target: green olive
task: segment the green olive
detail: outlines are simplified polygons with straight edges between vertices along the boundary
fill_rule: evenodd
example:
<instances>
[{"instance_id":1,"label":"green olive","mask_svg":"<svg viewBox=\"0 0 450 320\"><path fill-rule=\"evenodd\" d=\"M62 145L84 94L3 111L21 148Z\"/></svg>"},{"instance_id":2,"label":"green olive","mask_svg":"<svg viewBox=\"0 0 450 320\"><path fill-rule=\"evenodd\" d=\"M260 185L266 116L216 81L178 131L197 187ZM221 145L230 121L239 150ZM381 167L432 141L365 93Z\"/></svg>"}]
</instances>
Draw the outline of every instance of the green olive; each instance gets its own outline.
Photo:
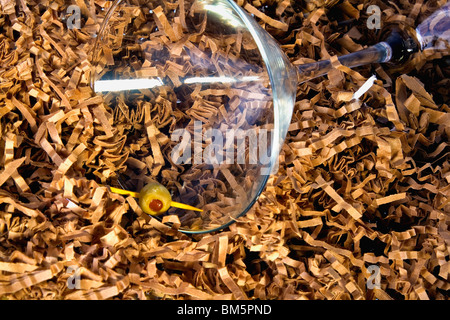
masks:
<instances>
[{"instance_id":1,"label":"green olive","mask_svg":"<svg viewBox=\"0 0 450 320\"><path fill-rule=\"evenodd\" d=\"M142 188L139 194L139 204L142 210L146 213L152 215L159 215L167 211L171 206L172 200L170 192L162 185L155 182L151 182Z\"/></svg>"}]
</instances>

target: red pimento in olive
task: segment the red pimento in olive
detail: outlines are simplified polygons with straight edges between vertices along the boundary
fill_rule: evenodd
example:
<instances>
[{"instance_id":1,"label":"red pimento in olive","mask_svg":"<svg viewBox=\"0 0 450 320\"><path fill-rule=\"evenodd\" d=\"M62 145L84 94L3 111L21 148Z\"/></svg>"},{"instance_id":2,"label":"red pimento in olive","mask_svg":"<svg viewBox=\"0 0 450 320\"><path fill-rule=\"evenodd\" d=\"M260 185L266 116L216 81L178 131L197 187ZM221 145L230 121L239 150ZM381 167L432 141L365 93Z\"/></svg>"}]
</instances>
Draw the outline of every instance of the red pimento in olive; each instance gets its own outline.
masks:
<instances>
[{"instance_id":1,"label":"red pimento in olive","mask_svg":"<svg viewBox=\"0 0 450 320\"><path fill-rule=\"evenodd\" d=\"M149 207L150 209L156 212L160 211L162 209L163 205L162 201L157 199L155 199L150 202Z\"/></svg>"}]
</instances>

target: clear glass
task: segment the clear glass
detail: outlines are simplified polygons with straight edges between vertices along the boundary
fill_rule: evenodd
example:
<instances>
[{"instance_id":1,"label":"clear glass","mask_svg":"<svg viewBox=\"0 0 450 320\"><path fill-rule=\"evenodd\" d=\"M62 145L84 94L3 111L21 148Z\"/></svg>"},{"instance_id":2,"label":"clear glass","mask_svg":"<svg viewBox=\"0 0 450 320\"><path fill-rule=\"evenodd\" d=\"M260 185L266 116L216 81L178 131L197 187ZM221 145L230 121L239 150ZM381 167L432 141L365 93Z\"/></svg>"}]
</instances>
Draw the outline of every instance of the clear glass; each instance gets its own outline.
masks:
<instances>
[{"instance_id":1,"label":"clear glass","mask_svg":"<svg viewBox=\"0 0 450 320\"><path fill-rule=\"evenodd\" d=\"M273 38L233 2L224 0L204 0L175 2L153 1L115 1L107 15L98 37L93 59L94 69L92 83L93 90L103 95L106 103L114 112L114 126L122 129L127 138L123 151L130 153L126 169L119 173L119 181L110 181L110 185L117 186L119 182L124 189L138 191L147 183L157 181L169 189L173 200L199 208L204 212L172 208L163 215L178 215L181 223L180 230L193 233L209 232L226 227L250 209L264 188L270 174L277 170L277 159L291 119L296 91L296 72Z\"/></svg>"},{"instance_id":2,"label":"clear glass","mask_svg":"<svg viewBox=\"0 0 450 320\"><path fill-rule=\"evenodd\" d=\"M110 183L132 191L138 191L149 182L158 182L168 188L174 201L198 208L201 212L171 207L164 215L178 215L181 224L180 230L187 233L203 233L222 229L235 221L252 207L265 187L270 174L276 172L278 165L277 159L291 120L298 83L326 74L332 69L332 62L328 60L293 67L274 39L232 0L184 0L171 2L158 0L115 0L108 12L99 34L93 56L94 69L91 85L95 91L104 95L105 102L113 110L115 126L126 135L124 150L129 155L125 170L118 172L120 179ZM450 5L446 4L424 21L413 32L397 29L391 29L384 41L360 51L339 57L339 62L349 68L367 64L390 62L393 66L405 62L416 51L436 50L447 56L449 52L449 37Z\"/></svg>"},{"instance_id":3,"label":"clear glass","mask_svg":"<svg viewBox=\"0 0 450 320\"><path fill-rule=\"evenodd\" d=\"M429 51L433 53L438 52L442 53L442 55L446 55L450 54L450 3L447 3L438 10L433 13L417 26L415 30L416 34L415 35L420 45L420 49L423 51Z\"/></svg>"}]
</instances>

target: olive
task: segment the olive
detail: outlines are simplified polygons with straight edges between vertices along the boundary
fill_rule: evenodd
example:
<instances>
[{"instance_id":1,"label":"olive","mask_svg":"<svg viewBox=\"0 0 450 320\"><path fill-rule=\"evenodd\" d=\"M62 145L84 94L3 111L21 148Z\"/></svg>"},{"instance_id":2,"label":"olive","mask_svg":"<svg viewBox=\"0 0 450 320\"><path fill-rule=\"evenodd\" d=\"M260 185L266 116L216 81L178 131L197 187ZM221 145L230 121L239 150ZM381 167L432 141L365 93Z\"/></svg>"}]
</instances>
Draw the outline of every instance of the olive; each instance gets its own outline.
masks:
<instances>
[{"instance_id":1,"label":"olive","mask_svg":"<svg viewBox=\"0 0 450 320\"><path fill-rule=\"evenodd\" d=\"M139 194L139 204L142 210L146 213L152 215L159 215L167 211L171 207L172 201L171 195L169 191L162 185L155 182L151 182L142 188Z\"/></svg>"}]
</instances>

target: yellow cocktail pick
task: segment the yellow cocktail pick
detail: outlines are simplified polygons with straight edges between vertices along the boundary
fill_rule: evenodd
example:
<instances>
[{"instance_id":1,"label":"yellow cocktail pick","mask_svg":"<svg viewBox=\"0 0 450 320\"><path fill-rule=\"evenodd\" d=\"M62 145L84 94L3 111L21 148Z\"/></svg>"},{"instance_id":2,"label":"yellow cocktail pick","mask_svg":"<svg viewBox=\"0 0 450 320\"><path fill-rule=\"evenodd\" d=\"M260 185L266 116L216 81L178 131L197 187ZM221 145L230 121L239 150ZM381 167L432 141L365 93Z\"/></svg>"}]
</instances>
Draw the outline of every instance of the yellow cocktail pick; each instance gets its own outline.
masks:
<instances>
[{"instance_id":1,"label":"yellow cocktail pick","mask_svg":"<svg viewBox=\"0 0 450 320\"><path fill-rule=\"evenodd\" d=\"M123 195L127 195L131 196L135 198L139 198L140 197L140 193L139 192L135 192L108 186L111 191L111 192ZM203 212L203 210L189 205L173 201L170 201L170 206L178 208L187 210L191 210L201 212Z\"/></svg>"}]
</instances>

